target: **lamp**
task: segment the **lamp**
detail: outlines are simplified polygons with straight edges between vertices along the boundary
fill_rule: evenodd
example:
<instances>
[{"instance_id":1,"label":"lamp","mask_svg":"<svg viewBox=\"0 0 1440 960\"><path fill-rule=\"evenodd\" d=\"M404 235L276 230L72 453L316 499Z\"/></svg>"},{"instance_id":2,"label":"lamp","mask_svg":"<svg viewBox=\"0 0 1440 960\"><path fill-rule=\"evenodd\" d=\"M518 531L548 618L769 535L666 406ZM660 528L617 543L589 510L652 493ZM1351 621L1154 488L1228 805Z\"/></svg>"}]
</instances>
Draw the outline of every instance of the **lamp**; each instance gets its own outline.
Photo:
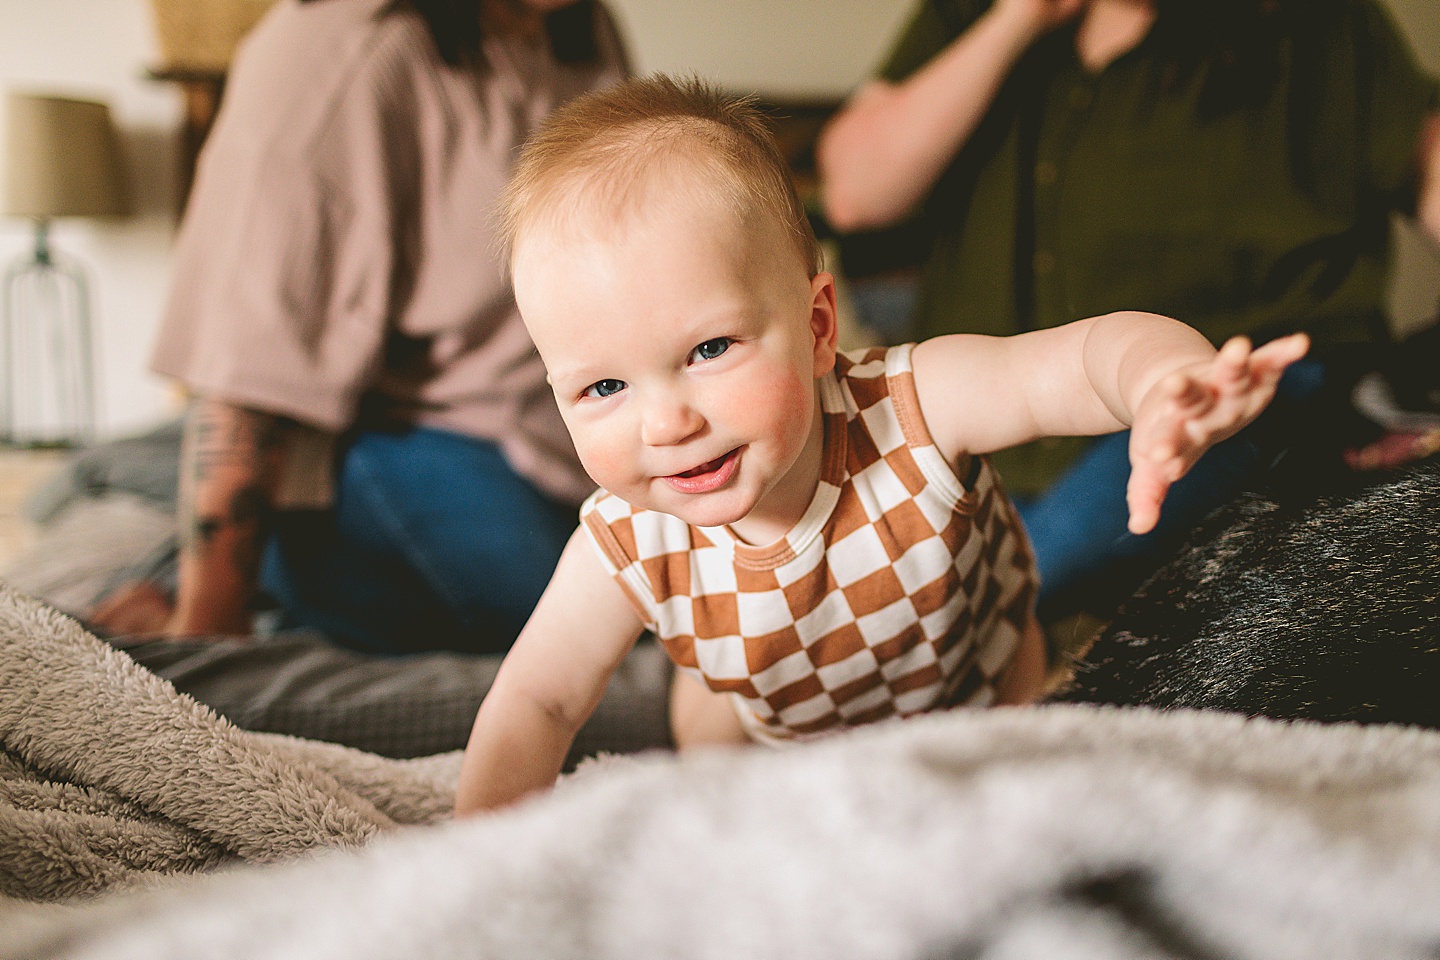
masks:
<instances>
[{"instance_id":1,"label":"lamp","mask_svg":"<svg viewBox=\"0 0 1440 960\"><path fill-rule=\"evenodd\" d=\"M0 327L0 443L19 445L68 445L89 439L95 426L94 358L91 345L88 283L80 264L54 253L49 242L50 221L60 217L115 217L127 213L118 141L107 104L98 102L10 91L6 97L4 201L0 213L35 221L34 250L15 261L4 273Z\"/></svg>"}]
</instances>

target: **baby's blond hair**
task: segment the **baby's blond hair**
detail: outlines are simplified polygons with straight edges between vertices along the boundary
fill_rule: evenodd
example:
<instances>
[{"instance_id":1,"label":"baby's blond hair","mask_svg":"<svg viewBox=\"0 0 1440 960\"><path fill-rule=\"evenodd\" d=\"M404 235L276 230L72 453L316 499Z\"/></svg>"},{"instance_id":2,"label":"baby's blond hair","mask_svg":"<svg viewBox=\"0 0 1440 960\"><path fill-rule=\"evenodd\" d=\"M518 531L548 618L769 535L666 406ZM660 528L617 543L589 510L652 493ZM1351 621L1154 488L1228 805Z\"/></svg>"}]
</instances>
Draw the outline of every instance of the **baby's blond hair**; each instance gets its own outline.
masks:
<instances>
[{"instance_id":1,"label":"baby's blond hair","mask_svg":"<svg viewBox=\"0 0 1440 960\"><path fill-rule=\"evenodd\" d=\"M718 204L741 224L770 221L781 228L812 278L823 268L819 246L767 121L750 99L724 95L700 80L656 74L583 96L556 110L525 145L499 206L498 237L504 262L510 263L521 235L536 223L561 226L579 214L617 218L632 209L658 174L676 172L678 159L700 176L685 177L680 199Z\"/></svg>"}]
</instances>

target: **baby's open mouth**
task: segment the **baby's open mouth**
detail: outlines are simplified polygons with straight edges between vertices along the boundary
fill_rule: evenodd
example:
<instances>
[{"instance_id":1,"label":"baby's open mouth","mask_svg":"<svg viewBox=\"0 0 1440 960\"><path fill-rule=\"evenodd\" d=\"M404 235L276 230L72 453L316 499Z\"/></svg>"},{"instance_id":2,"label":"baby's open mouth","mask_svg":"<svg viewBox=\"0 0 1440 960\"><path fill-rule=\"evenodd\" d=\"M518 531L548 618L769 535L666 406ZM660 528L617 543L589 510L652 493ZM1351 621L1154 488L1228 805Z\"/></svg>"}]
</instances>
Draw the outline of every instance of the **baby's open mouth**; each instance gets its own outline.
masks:
<instances>
[{"instance_id":1,"label":"baby's open mouth","mask_svg":"<svg viewBox=\"0 0 1440 960\"><path fill-rule=\"evenodd\" d=\"M712 460L688 470L674 475L681 478L691 478L703 475L718 470L725 461L734 451L730 451L725 454Z\"/></svg>"},{"instance_id":2,"label":"baby's open mouth","mask_svg":"<svg viewBox=\"0 0 1440 960\"><path fill-rule=\"evenodd\" d=\"M738 447L719 457L682 472L667 476L663 480L675 490L684 495L699 495L711 493L731 483L739 468L743 447Z\"/></svg>"}]
</instances>

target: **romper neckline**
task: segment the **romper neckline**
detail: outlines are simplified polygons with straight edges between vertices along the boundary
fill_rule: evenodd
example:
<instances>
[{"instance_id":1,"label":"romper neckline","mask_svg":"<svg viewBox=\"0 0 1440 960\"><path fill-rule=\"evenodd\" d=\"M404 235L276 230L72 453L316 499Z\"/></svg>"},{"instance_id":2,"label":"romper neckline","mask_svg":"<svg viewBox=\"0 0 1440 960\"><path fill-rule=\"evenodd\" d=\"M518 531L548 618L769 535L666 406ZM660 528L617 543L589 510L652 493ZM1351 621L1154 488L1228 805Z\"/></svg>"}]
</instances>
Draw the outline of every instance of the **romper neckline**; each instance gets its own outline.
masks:
<instances>
[{"instance_id":1,"label":"romper neckline","mask_svg":"<svg viewBox=\"0 0 1440 960\"><path fill-rule=\"evenodd\" d=\"M820 477L810 503L799 521L782 537L768 544L756 545L745 542L727 525L699 528L714 544L729 550L736 566L756 570L771 570L781 566L803 553L821 534L833 515L844 479L844 467L848 451L848 415L836 372L832 370L817 381L819 387L823 438Z\"/></svg>"}]
</instances>

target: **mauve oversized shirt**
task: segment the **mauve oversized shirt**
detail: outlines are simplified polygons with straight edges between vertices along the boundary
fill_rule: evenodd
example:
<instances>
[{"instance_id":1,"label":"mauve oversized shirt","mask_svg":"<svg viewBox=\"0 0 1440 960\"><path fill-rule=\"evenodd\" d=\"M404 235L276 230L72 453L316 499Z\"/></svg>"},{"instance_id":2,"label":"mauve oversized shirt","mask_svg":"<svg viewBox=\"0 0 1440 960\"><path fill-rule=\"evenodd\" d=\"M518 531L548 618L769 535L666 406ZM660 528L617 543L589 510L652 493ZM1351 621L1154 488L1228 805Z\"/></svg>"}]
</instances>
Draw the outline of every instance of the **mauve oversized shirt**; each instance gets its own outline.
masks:
<instances>
[{"instance_id":1,"label":"mauve oversized shirt","mask_svg":"<svg viewBox=\"0 0 1440 960\"><path fill-rule=\"evenodd\" d=\"M578 463L493 246L491 213L522 142L554 107L579 94L620 81L627 67L613 24L597 4L599 56L594 63L559 64L544 37L486 37L480 67L451 67L439 58L422 19L409 10L379 16L387 0L282 1L245 41L231 73L223 107L204 150L177 245L171 292L151 367L203 395L294 419L311 428L293 452L280 498L284 505L321 505L328 499L333 439L355 425L418 423L494 441L517 471L559 500L577 503L594 487Z\"/></svg>"}]
</instances>

